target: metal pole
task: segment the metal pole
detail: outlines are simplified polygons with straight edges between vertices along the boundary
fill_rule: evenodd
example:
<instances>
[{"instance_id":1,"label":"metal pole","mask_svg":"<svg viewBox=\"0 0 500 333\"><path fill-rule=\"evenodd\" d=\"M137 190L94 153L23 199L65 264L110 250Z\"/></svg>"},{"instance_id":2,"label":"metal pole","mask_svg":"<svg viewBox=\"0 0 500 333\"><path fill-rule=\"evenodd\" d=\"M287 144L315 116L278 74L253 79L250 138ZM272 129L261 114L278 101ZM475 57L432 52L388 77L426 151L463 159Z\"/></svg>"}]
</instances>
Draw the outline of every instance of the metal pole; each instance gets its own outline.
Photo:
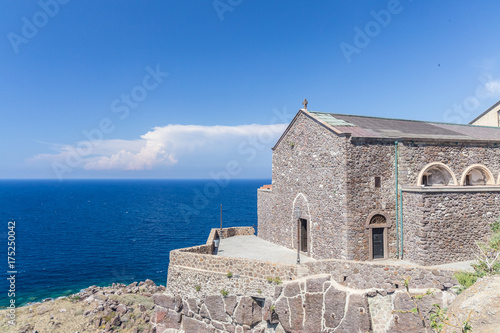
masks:
<instances>
[{"instance_id":1,"label":"metal pole","mask_svg":"<svg viewBox=\"0 0 500 333\"><path fill-rule=\"evenodd\" d=\"M220 238L222 238L222 203L220 206Z\"/></svg>"},{"instance_id":2,"label":"metal pole","mask_svg":"<svg viewBox=\"0 0 500 333\"><path fill-rule=\"evenodd\" d=\"M297 264L300 264L300 232L300 219L297 219Z\"/></svg>"},{"instance_id":3,"label":"metal pole","mask_svg":"<svg viewBox=\"0 0 500 333\"><path fill-rule=\"evenodd\" d=\"M400 250L400 259L404 259L404 244L403 225L403 200L402 189L400 189L400 206L399 204L400 212L400 239L401 243Z\"/></svg>"},{"instance_id":4,"label":"metal pole","mask_svg":"<svg viewBox=\"0 0 500 333\"><path fill-rule=\"evenodd\" d=\"M399 247L400 245L398 229L399 229L399 221L398 192L398 141L395 141L395 199L396 197L395 201L396 223L396 254L397 258L400 258L400 251Z\"/></svg>"}]
</instances>

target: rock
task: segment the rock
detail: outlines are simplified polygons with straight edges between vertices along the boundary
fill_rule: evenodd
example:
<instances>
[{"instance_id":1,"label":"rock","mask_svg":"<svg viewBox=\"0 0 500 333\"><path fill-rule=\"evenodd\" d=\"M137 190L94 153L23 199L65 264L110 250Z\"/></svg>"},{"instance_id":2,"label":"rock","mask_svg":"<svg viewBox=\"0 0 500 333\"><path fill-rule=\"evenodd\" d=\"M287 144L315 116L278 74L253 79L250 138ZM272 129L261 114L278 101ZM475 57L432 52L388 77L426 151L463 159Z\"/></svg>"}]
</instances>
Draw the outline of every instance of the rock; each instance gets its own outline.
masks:
<instances>
[{"instance_id":1,"label":"rock","mask_svg":"<svg viewBox=\"0 0 500 333\"><path fill-rule=\"evenodd\" d=\"M288 304L289 302L291 321L290 319L292 331L302 331L303 329L304 310L303 309L302 299L300 295L298 297L288 298Z\"/></svg>"},{"instance_id":2,"label":"rock","mask_svg":"<svg viewBox=\"0 0 500 333\"><path fill-rule=\"evenodd\" d=\"M86 301L84 302L91 303L93 300L94 302L94 297L95 296L91 295L83 300Z\"/></svg>"},{"instance_id":3,"label":"rock","mask_svg":"<svg viewBox=\"0 0 500 333\"><path fill-rule=\"evenodd\" d=\"M28 324L24 325L24 326L20 328L19 332L22 333L32 333L32 332L34 328L31 324Z\"/></svg>"},{"instance_id":4,"label":"rock","mask_svg":"<svg viewBox=\"0 0 500 333\"><path fill-rule=\"evenodd\" d=\"M448 317L456 316L456 323L461 323L465 321L470 313L470 324L473 332L497 332L500 325L500 275L480 279L473 285L461 293L450 305L447 312ZM454 332L450 327L445 327L444 332Z\"/></svg>"},{"instance_id":5,"label":"rock","mask_svg":"<svg viewBox=\"0 0 500 333\"><path fill-rule=\"evenodd\" d=\"M271 317L272 312L271 308L272 304L272 300L268 298L268 299L265 300L265 302L263 310L263 321L271 321L272 318Z\"/></svg>"},{"instance_id":6,"label":"rock","mask_svg":"<svg viewBox=\"0 0 500 333\"><path fill-rule=\"evenodd\" d=\"M233 318L235 322L241 325L245 325L252 326L261 321L262 319L262 310L260 306L250 297L244 296L246 297L242 297L235 311L234 318Z\"/></svg>"},{"instance_id":7,"label":"rock","mask_svg":"<svg viewBox=\"0 0 500 333\"><path fill-rule=\"evenodd\" d=\"M324 276L313 277L315 278L310 278L306 280L306 290L308 293L317 292L322 292L323 290L323 285L325 282L330 280L330 275L322 275Z\"/></svg>"},{"instance_id":8,"label":"rock","mask_svg":"<svg viewBox=\"0 0 500 333\"><path fill-rule=\"evenodd\" d=\"M113 326L119 326L121 323L120 316L118 315L116 316L111 320L110 324Z\"/></svg>"},{"instance_id":9,"label":"rock","mask_svg":"<svg viewBox=\"0 0 500 333\"><path fill-rule=\"evenodd\" d=\"M287 299L284 297L280 297L276 302L275 307L275 311L278 315L278 319L280 323L285 331L291 331L290 323L289 321L290 315L290 311Z\"/></svg>"},{"instance_id":10,"label":"rock","mask_svg":"<svg viewBox=\"0 0 500 333\"><path fill-rule=\"evenodd\" d=\"M198 313L202 316L200 317L206 318L210 318L210 314L208 310L206 305L204 304L203 303L200 309L200 313Z\"/></svg>"},{"instance_id":11,"label":"rock","mask_svg":"<svg viewBox=\"0 0 500 333\"><path fill-rule=\"evenodd\" d=\"M282 285L278 285L275 287L274 294L274 298L277 299L278 299L281 294L283 287Z\"/></svg>"},{"instance_id":12,"label":"rock","mask_svg":"<svg viewBox=\"0 0 500 333\"><path fill-rule=\"evenodd\" d=\"M325 323L326 327L331 328L337 327L342 319L344 315L345 306L346 300L346 292L338 290L332 286L325 294L325 311L324 315Z\"/></svg>"},{"instance_id":13,"label":"rock","mask_svg":"<svg viewBox=\"0 0 500 333\"><path fill-rule=\"evenodd\" d=\"M448 282L449 283L444 283L443 285L443 289L446 290L452 288L454 285L453 284Z\"/></svg>"},{"instance_id":14,"label":"rock","mask_svg":"<svg viewBox=\"0 0 500 333\"><path fill-rule=\"evenodd\" d=\"M182 300L180 296L175 296L163 294L155 294L154 293L153 298L155 304L166 308L176 310L174 311L179 311L182 307Z\"/></svg>"},{"instance_id":15,"label":"rock","mask_svg":"<svg viewBox=\"0 0 500 333\"><path fill-rule=\"evenodd\" d=\"M210 318L213 320L221 321L222 322L226 322L227 320L227 316L225 310L224 301L222 297L217 295L215 296L207 296L205 300L205 304L210 314Z\"/></svg>"},{"instance_id":16,"label":"rock","mask_svg":"<svg viewBox=\"0 0 500 333\"><path fill-rule=\"evenodd\" d=\"M229 296L225 298L224 299L224 300L226 311L230 316L232 316L234 312L234 310L236 306L237 300L236 296Z\"/></svg>"},{"instance_id":17,"label":"rock","mask_svg":"<svg viewBox=\"0 0 500 333\"><path fill-rule=\"evenodd\" d=\"M144 282L144 284L146 284L148 286L156 286L156 285L152 280L148 279L147 278Z\"/></svg>"},{"instance_id":18,"label":"rock","mask_svg":"<svg viewBox=\"0 0 500 333\"><path fill-rule=\"evenodd\" d=\"M211 328L203 322L201 322L191 318L184 318L183 321L183 328L185 332L203 332L212 333L214 332L213 328Z\"/></svg>"},{"instance_id":19,"label":"rock","mask_svg":"<svg viewBox=\"0 0 500 333\"><path fill-rule=\"evenodd\" d=\"M366 295L351 294L349 297L349 306L346 314L344 319L338 328L338 332L371 332L371 322L370 318L368 301ZM412 332L414 331L408 330L405 332Z\"/></svg>"},{"instance_id":20,"label":"rock","mask_svg":"<svg viewBox=\"0 0 500 333\"><path fill-rule=\"evenodd\" d=\"M392 320L390 323L388 332L392 332L394 333L399 332L403 333L410 332L424 332L424 325L418 314L410 312L407 313L395 312ZM434 309L433 304L438 304L443 307L443 296L440 292L433 295L425 295L422 299L417 301L418 306L421 312L423 317L428 318L428 314ZM408 295L404 292L396 292L394 295L394 310L411 311L415 306L414 304L410 299ZM424 323L429 330L429 321L426 319ZM416 293L411 293L411 295L416 295Z\"/></svg>"},{"instance_id":21,"label":"rock","mask_svg":"<svg viewBox=\"0 0 500 333\"><path fill-rule=\"evenodd\" d=\"M224 330L224 325L221 323L219 323L215 321L214 321L212 322L211 323L213 327L214 325L214 328L222 331Z\"/></svg>"},{"instance_id":22,"label":"rock","mask_svg":"<svg viewBox=\"0 0 500 333\"><path fill-rule=\"evenodd\" d=\"M96 329L100 327L102 322L102 317L98 317L95 322L95 327Z\"/></svg>"},{"instance_id":23,"label":"rock","mask_svg":"<svg viewBox=\"0 0 500 333\"><path fill-rule=\"evenodd\" d=\"M117 312L123 315L124 314L126 313L128 309L126 308L128 307L123 304L119 304L116 308L116 312Z\"/></svg>"},{"instance_id":24,"label":"rock","mask_svg":"<svg viewBox=\"0 0 500 333\"><path fill-rule=\"evenodd\" d=\"M287 283L285 287L284 286L283 295L286 297L293 297L301 293L299 282L293 282L291 283Z\"/></svg>"},{"instance_id":25,"label":"rock","mask_svg":"<svg viewBox=\"0 0 500 333\"><path fill-rule=\"evenodd\" d=\"M194 313L198 313L199 311L197 304L196 299L192 298L188 298L187 301L188 306L190 311L192 311Z\"/></svg>"},{"instance_id":26,"label":"rock","mask_svg":"<svg viewBox=\"0 0 500 333\"><path fill-rule=\"evenodd\" d=\"M378 290L377 292L382 296L387 296L387 291L385 290Z\"/></svg>"},{"instance_id":27,"label":"rock","mask_svg":"<svg viewBox=\"0 0 500 333\"><path fill-rule=\"evenodd\" d=\"M164 326L166 328L179 329L181 324L181 320L182 318L181 314L177 312L170 309L159 309L157 308L152 318L152 323L156 323L155 324Z\"/></svg>"},{"instance_id":28,"label":"rock","mask_svg":"<svg viewBox=\"0 0 500 333\"><path fill-rule=\"evenodd\" d=\"M304 331L309 332L321 332L322 326L322 321L323 299L323 294L321 293L314 294L306 293L305 296L305 310ZM321 291L322 289L322 282L317 280L321 285ZM309 291L309 283L307 287ZM318 287L318 285L315 286Z\"/></svg>"}]
</instances>

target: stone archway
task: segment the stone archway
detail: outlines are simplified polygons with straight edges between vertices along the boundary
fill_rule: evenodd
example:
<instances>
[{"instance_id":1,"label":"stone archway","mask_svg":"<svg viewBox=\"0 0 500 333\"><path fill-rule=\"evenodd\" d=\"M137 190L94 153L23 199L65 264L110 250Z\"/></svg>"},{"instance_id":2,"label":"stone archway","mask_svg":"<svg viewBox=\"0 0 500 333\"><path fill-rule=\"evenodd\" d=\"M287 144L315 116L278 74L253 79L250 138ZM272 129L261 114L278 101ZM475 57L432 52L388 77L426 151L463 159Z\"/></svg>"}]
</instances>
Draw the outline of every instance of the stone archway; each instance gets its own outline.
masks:
<instances>
[{"instance_id":1,"label":"stone archway","mask_svg":"<svg viewBox=\"0 0 500 333\"><path fill-rule=\"evenodd\" d=\"M442 163L438 162L434 162L426 165L419 173L417 182L417 186L438 186L457 185L457 181L455 175L451 169L446 165Z\"/></svg>"},{"instance_id":2,"label":"stone archway","mask_svg":"<svg viewBox=\"0 0 500 333\"><path fill-rule=\"evenodd\" d=\"M494 177L490 170L486 166L479 164L475 164L470 166L466 169L462 175L461 182L460 180L460 185L474 186L489 185L494 185L495 183Z\"/></svg>"}]
</instances>

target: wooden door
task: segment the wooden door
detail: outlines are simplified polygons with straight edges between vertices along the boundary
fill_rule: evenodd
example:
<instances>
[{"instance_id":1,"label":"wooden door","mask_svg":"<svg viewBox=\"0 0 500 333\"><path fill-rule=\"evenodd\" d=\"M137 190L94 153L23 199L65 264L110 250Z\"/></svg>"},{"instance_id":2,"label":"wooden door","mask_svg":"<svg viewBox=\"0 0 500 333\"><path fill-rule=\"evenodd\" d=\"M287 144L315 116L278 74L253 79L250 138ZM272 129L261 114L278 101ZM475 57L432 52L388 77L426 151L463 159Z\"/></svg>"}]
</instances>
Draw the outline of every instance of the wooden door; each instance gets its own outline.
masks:
<instances>
[{"instance_id":1,"label":"wooden door","mask_svg":"<svg viewBox=\"0 0 500 333\"><path fill-rule=\"evenodd\" d=\"M384 257L384 239L383 235L384 229L382 228L373 228L372 231L372 247L373 259L385 258Z\"/></svg>"}]
</instances>

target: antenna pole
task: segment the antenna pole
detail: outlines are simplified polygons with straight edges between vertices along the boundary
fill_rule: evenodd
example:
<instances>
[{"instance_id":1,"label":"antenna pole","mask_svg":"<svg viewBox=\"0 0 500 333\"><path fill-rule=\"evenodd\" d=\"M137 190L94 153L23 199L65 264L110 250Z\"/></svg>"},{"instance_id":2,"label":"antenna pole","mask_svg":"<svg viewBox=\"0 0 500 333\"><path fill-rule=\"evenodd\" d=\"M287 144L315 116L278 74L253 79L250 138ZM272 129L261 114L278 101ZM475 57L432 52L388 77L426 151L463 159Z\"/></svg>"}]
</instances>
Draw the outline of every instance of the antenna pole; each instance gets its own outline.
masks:
<instances>
[{"instance_id":1,"label":"antenna pole","mask_svg":"<svg viewBox=\"0 0 500 333\"><path fill-rule=\"evenodd\" d=\"M222 203L220 206L220 236L222 239Z\"/></svg>"}]
</instances>

